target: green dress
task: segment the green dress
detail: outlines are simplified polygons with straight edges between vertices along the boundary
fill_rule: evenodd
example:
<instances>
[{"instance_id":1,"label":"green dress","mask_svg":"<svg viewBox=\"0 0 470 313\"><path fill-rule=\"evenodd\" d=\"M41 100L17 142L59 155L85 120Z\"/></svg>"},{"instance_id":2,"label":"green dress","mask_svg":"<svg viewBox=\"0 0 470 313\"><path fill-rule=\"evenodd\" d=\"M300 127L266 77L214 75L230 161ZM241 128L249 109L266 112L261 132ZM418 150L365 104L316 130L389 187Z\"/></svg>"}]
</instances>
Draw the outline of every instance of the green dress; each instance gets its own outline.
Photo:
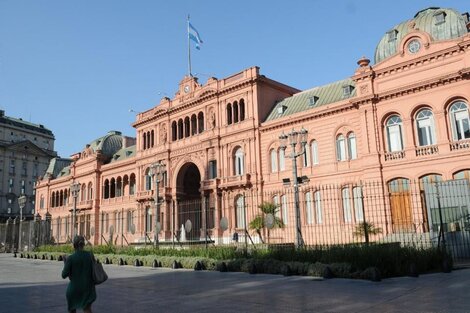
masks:
<instances>
[{"instance_id":1,"label":"green dress","mask_svg":"<svg viewBox=\"0 0 470 313\"><path fill-rule=\"evenodd\" d=\"M70 281L67 288L66 295L69 311L76 309L83 309L96 300L96 293L95 286L92 280L92 260L91 253L82 250L78 250L67 258L62 273L62 278L69 277Z\"/></svg>"}]
</instances>

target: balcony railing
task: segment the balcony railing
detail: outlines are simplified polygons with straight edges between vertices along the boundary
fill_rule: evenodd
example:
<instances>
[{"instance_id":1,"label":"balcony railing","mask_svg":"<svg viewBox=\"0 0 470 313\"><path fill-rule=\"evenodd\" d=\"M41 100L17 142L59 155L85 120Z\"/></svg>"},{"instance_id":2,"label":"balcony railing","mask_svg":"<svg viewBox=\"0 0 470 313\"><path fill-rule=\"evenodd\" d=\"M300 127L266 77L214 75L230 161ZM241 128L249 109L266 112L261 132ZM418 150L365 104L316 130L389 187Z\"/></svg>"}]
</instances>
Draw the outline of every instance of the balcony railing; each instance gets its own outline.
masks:
<instances>
[{"instance_id":1,"label":"balcony railing","mask_svg":"<svg viewBox=\"0 0 470 313\"><path fill-rule=\"evenodd\" d=\"M458 141L450 143L450 150L452 151L457 150L470 149L470 140L460 140L462 141Z\"/></svg>"},{"instance_id":2,"label":"balcony railing","mask_svg":"<svg viewBox=\"0 0 470 313\"><path fill-rule=\"evenodd\" d=\"M438 146L434 145L432 146L425 146L416 148L416 156L426 156L436 154L439 152Z\"/></svg>"},{"instance_id":3,"label":"balcony railing","mask_svg":"<svg viewBox=\"0 0 470 313\"><path fill-rule=\"evenodd\" d=\"M386 161L396 160L405 158L405 151L396 151L394 152L386 152L384 156Z\"/></svg>"}]
</instances>

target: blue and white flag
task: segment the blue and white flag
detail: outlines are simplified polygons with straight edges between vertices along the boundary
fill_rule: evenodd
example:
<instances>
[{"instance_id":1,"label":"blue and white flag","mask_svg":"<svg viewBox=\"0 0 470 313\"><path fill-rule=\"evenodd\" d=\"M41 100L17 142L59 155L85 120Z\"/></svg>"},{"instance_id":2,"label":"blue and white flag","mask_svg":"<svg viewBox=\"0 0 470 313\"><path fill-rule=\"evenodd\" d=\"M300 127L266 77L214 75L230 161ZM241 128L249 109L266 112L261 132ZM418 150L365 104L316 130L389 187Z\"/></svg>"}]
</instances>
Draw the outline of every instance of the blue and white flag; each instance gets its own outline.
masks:
<instances>
[{"instance_id":1,"label":"blue and white flag","mask_svg":"<svg viewBox=\"0 0 470 313\"><path fill-rule=\"evenodd\" d=\"M190 39L196 43L196 49L200 50L200 46L203 42L200 36L198 31L193 27L191 23L188 22L188 35Z\"/></svg>"}]
</instances>

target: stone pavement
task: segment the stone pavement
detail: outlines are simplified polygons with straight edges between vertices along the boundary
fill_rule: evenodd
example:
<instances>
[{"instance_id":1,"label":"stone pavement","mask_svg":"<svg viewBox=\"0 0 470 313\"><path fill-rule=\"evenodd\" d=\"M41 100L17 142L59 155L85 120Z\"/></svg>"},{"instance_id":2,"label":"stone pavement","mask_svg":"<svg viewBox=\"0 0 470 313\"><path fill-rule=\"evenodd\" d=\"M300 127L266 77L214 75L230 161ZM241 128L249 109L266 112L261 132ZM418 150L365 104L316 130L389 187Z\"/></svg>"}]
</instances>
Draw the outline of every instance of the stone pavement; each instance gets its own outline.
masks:
<instances>
[{"instance_id":1,"label":"stone pavement","mask_svg":"<svg viewBox=\"0 0 470 313\"><path fill-rule=\"evenodd\" d=\"M97 287L98 300L93 305L93 313L110 312L222 312L226 313L237 312L382 312L470 312L470 269L458 270L448 274L441 273L422 275L417 278L408 277L388 279L378 282L342 279L316 280L309 277L285 277L278 275L252 275L241 273L198 272L186 270L156 269L128 266L104 265L110 280ZM0 254L0 313L59 312L66 312L65 290L67 281L60 278L63 262L12 258L12 254Z\"/></svg>"}]
</instances>

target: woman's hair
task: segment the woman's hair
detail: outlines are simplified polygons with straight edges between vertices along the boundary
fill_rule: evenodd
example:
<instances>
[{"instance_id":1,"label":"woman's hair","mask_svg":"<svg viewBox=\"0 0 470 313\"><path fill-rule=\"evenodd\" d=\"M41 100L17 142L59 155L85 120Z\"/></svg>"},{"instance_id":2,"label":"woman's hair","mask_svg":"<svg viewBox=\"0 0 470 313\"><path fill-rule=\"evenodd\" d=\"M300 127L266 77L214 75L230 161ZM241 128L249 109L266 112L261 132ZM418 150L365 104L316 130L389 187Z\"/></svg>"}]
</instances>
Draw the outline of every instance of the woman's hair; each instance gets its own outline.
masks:
<instances>
[{"instance_id":1,"label":"woman's hair","mask_svg":"<svg viewBox=\"0 0 470 313\"><path fill-rule=\"evenodd\" d=\"M73 244L74 249L76 249L83 248L85 244L85 238L83 236L79 235L78 235L74 237Z\"/></svg>"}]
</instances>

